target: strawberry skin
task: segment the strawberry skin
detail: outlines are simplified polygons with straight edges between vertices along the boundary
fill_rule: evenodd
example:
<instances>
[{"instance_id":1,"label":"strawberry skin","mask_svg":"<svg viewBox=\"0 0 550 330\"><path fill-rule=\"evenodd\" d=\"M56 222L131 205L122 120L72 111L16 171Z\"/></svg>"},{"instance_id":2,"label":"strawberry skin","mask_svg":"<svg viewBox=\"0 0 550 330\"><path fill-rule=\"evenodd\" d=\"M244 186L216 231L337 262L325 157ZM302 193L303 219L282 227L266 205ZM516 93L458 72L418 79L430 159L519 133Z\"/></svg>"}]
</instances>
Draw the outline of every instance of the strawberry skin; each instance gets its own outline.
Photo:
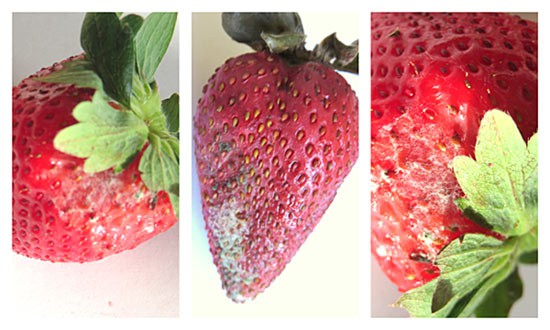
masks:
<instances>
[{"instance_id":1,"label":"strawberry skin","mask_svg":"<svg viewBox=\"0 0 550 330\"><path fill-rule=\"evenodd\" d=\"M310 62L297 66L289 66L277 55L259 51L227 60L209 80L204 89L194 119L194 140L203 211L210 249L228 297L237 302L251 300L266 288L282 271L314 228L334 198L339 187L358 157L358 102L355 94L344 78L326 66Z\"/></svg>"},{"instance_id":2,"label":"strawberry skin","mask_svg":"<svg viewBox=\"0 0 550 330\"><path fill-rule=\"evenodd\" d=\"M452 171L452 159L458 155L473 155L480 120L487 111L496 108L508 112L514 119L526 141L537 129L538 116L537 69L537 24L508 14L479 13L428 14L408 13L373 13L372 18L371 156L372 188L372 254L388 277L403 292L419 286L438 276L439 270L432 262L439 251L452 240L466 233L490 233L487 229L466 218L454 203L455 199L464 196Z\"/></svg>"},{"instance_id":3,"label":"strawberry skin","mask_svg":"<svg viewBox=\"0 0 550 330\"><path fill-rule=\"evenodd\" d=\"M53 139L60 130L75 123L72 112L77 103L90 99L95 91L66 85L39 82L33 78L45 76L60 69L64 62L44 69L24 80L13 90L13 251L29 257L56 262L84 262L96 260L134 247L171 227L177 221L166 193L162 192L155 194L149 191L142 182L138 169L139 157L123 172L116 174L110 169L93 175L83 171L84 160L58 151L53 147ZM82 58L74 57L66 61Z\"/></svg>"}]
</instances>

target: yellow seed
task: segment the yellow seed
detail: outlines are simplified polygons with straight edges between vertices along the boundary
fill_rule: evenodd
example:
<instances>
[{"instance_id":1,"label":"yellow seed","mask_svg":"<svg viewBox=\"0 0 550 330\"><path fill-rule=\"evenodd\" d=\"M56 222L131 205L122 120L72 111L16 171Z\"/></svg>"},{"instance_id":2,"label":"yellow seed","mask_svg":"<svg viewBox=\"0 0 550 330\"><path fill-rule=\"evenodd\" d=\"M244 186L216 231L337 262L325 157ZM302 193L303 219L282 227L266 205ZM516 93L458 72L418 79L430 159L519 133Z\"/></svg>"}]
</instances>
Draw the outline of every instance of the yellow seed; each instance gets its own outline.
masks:
<instances>
[{"instance_id":1,"label":"yellow seed","mask_svg":"<svg viewBox=\"0 0 550 330\"><path fill-rule=\"evenodd\" d=\"M274 140L277 140L279 138L280 134L280 130L276 130L273 132L273 136Z\"/></svg>"},{"instance_id":2,"label":"yellow seed","mask_svg":"<svg viewBox=\"0 0 550 330\"><path fill-rule=\"evenodd\" d=\"M297 137L298 141L302 140L303 139L305 135L304 131L300 130L297 133Z\"/></svg>"},{"instance_id":3,"label":"yellow seed","mask_svg":"<svg viewBox=\"0 0 550 330\"><path fill-rule=\"evenodd\" d=\"M245 122L246 120L247 122L250 118L250 112L248 111L246 111L244 115Z\"/></svg>"},{"instance_id":4,"label":"yellow seed","mask_svg":"<svg viewBox=\"0 0 550 330\"><path fill-rule=\"evenodd\" d=\"M260 109L258 108L256 108L254 112L254 118L257 118L260 114Z\"/></svg>"},{"instance_id":5,"label":"yellow seed","mask_svg":"<svg viewBox=\"0 0 550 330\"><path fill-rule=\"evenodd\" d=\"M236 127L238 124L239 123L238 118L234 117L236 118L233 118L233 122L232 123L233 127Z\"/></svg>"},{"instance_id":6,"label":"yellow seed","mask_svg":"<svg viewBox=\"0 0 550 330\"><path fill-rule=\"evenodd\" d=\"M271 154L273 150L273 146L272 145L268 145L266 149L266 153L269 154Z\"/></svg>"},{"instance_id":7,"label":"yellow seed","mask_svg":"<svg viewBox=\"0 0 550 330\"><path fill-rule=\"evenodd\" d=\"M262 133L265 127L265 126L262 122L258 127L257 131L258 133Z\"/></svg>"},{"instance_id":8,"label":"yellow seed","mask_svg":"<svg viewBox=\"0 0 550 330\"><path fill-rule=\"evenodd\" d=\"M312 113L310 116L310 121L312 124L316 122L317 121L317 117L316 113Z\"/></svg>"},{"instance_id":9,"label":"yellow seed","mask_svg":"<svg viewBox=\"0 0 550 330\"><path fill-rule=\"evenodd\" d=\"M269 128L272 126L273 122L271 119L268 119L266 123L266 126Z\"/></svg>"},{"instance_id":10,"label":"yellow seed","mask_svg":"<svg viewBox=\"0 0 550 330\"><path fill-rule=\"evenodd\" d=\"M279 143L280 143L280 146L284 148L286 146L287 142L288 142L286 138L282 138Z\"/></svg>"},{"instance_id":11,"label":"yellow seed","mask_svg":"<svg viewBox=\"0 0 550 330\"><path fill-rule=\"evenodd\" d=\"M286 122L287 121L289 117L288 112L287 114L286 112L282 114L281 119L282 122Z\"/></svg>"},{"instance_id":12,"label":"yellow seed","mask_svg":"<svg viewBox=\"0 0 550 330\"><path fill-rule=\"evenodd\" d=\"M224 84L223 82L219 84L218 88L219 92L222 92L223 91L225 87L225 82Z\"/></svg>"},{"instance_id":13,"label":"yellow seed","mask_svg":"<svg viewBox=\"0 0 550 330\"><path fill-rule=\"evenodd\" d=\"M266 137L262 137L261 142L260 140L260 145L263 146L267 144L267 139Z\"/></svg>"},{"instance_id":14,"label":"yellow seed","mask_svg":"<svg viewBox=\"0 0 550 330\"><path fill-rule=\"evenodd\" d=\"M287 159L291 158L294 152L292 149L287 149L285 152L285 156Z\"/></svg>"},{"instance_id":15,"label":"yellow seed","mask_svg":"<svg viewBox=\"0 0 550 330\"><path fill-rule=\"evenodd\" d=\"M258 148L254 149L253 153L253 157L256 158L258 158L259 154L259 150L257 149Z\"/></svg>"},{"instance_id":16,"label":"yellow seed","mask_svg":"<svg viewBox=\"0 0 550 330\"><path fill-rule=\"evenodd\" d=\"M217 112L221 112L223 110L223 106L221 105L219 106L218 106L216 110Z\"/></svg>"},{"instance_id":17,"label":"yellow seed","mask_svg":"<svg viewBox=\"0 0 550 330\"><path fill-rule=\"evenodd\" d=\"M298 113L293 113L293 118L292 118L295 123L297 121L299 116L298 117Z\"/></svg>"}]
</instances>

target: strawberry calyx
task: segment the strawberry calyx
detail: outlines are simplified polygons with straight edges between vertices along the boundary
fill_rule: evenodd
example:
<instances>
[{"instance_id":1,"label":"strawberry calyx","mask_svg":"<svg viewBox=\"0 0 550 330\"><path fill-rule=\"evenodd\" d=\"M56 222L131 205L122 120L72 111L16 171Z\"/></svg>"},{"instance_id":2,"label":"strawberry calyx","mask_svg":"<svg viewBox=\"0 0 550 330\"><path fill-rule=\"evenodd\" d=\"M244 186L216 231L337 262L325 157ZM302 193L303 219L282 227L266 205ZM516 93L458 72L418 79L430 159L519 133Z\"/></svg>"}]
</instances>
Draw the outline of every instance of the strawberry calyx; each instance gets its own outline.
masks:
<instances>
[{"instance_id":1,"label":"strawberry calyx","mask_svg":"<svg viewBox=\"0 0 550 330\"><path fill-rule=\"evenodd\" d=\"M287 13L222 13L222 25L226 33L235 41L246 44L257 51L266 51L280 55L289 65L297 65L307 62L319 62L336 70L348 72L357 74L359 57L358 39L350 45L346 45L336 38L336 33L331 34L324 39L311 50L305 49L306 38L300 16L294 12Z\"/></svg>"},{"instance_id":2,"label":"strawberry calyx","mask_svg":"<svg viewBox=\"0 0 550 330\"><path fill-rule=\"evenodd\" d=\"M475 148L475 160L466 156L456 156L453 162L454 173L466 197L456 200L458 207L472 220L492 230L496 235L466 234L450 242L438 255L434 263L440 270L440 276L420 287L408 291L396 302L397 306L407 309L413 317L505 317L513 305L522 296L522 283L518 273L518 264L523 263L536 263L538 246L538 136L536 132L526 144L513 120L508 114L498 110L490 110L482 119Z\"/></svg>"},{"instance_id":3,"label":"strawberry calyx","mask_svg":"<svg viewBox=\"0 0 550 330\"><path fill-rule=\"evenodd\" d=\"M168 99L161 101L154 75L171 41L177 18L177 13L152 13L144 19L138 15L122 15L118 13L89 13L84 17L80 40L84 52L83 58L65 63L64 68L45 77L36 78L43 82L69 84L82 88L91 88L95 90L92 100L79 103L72 112L78 122L60 131L53 140L55 148L65 153L85 159L84 170L90 174L112 169L117 172L124 170L142 152L139 169L143 181L150 191L168 191L176 216L179 212L179 97L176 92Z\"/></svg>"}]
</instances>

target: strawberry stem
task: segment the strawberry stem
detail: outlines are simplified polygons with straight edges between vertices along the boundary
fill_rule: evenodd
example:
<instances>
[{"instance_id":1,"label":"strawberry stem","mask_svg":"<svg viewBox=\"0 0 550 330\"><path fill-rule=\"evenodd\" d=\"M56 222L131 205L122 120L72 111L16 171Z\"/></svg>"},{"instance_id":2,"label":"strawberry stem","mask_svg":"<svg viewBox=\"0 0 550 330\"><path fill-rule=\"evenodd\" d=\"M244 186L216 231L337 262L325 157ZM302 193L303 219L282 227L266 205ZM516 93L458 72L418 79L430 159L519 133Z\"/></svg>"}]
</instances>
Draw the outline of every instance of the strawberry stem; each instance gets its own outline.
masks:
<instances>
[{"instance_id":1,"label":"strawberry stem","mask_svg":"<svg viewBox=\"0 0 550 330\"><path fill-rule=\"evenodd\" d=\"M337 70L358 74L358 39L350 45L346 45L337 39L335 33L328 36L312 50L306 50L305 45L305 36L299 13L222 13L222 25L227 34L235 41L246 44L257 51L267 51L280 55L289 65L297 65L307 62L318 62Z\"/></svg>"}]
</instances>

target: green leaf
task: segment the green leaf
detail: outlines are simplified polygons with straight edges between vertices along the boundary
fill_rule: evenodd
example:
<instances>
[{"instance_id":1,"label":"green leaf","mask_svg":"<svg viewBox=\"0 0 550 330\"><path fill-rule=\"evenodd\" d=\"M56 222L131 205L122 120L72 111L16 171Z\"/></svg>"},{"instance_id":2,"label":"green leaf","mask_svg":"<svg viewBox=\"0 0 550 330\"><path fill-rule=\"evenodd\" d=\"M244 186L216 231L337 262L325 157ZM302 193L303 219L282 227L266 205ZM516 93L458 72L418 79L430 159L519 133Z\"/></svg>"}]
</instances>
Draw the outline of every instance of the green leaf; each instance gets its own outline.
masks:
<instances>
[{"instance_id":1,"label":"green leaf","mask_svg":"<svg viewBox=\"0 0 550 330\"><path fill-rule=\"evenodd\" d=\"M73 85L79 88L92 88L98 90L102 90L103 88L101 79L93 69L93 67L91 63L85 60L76 60L64 63L62 69L51 73L47 76L36 78L36 80L48 83L56 83Z\"/></svg>"},{"instance_id":2,"label":"green leaf","mask_svg":"<svg viewBox=\"0 0 550 330\"><path fill-rule=\"evenodd\" d=\"M174 133L179 133L179 96L177 93L173 93L169 98L162 101L162 111L166 119L166 125L169 132Z\"/></svg>"},{"instance_id":3,"label":"green leaf","mask_svg":"<svg viewBox=\"0 0 550 330\"><path fill-rule=\"evenodd\" d=\"M455 315L459 317L467 317L472 316L478 307L486 300L488 295L495 292L495 290L500 290L499 284L505 280L516 266L516 262L510 262L506 259L502 259L497 271L493 273L484 280L479 287L472 291L462 299L463 306Z\"/></svg>"},{"instance_id":4,"label":"green leaf","mask_svg":"<svg viewBox=\"0 0 550 330\"><path fill-rule=\"evenodd\" d=\"M80 158L87 158L84 164L84 171L91 173L98 172L126 164L128 159L135 156L147 141L148 128L135 114L129 111L117 110L111 107L100 91L96 91L91 101L82 102L75 107L73 115L79 122L60 131L54 139L54 145L56 149Z\"/></svg>"},{"instance_id":5,"label":"green leaf","mask_svg":"<svg viewBox=\"0 0 550 330\"><path fill-rule=\"evenodd\" d=\"M508 277L493 288L485 297L485 298L475 311L475 315L478 317L507 317L514 303L521 298L523 291L523 285L517 268L517 266L513 272L509 273Z\"/></svg>"},{"instance_id":6,"label":"green leaf","mask_svg":"<svg viewBox=\"0 0 550 330\"><path fill-rule=\"evenodd\" d=\"M436 289L434 296L434 301L438 301L439 305L431 307L433 311L439 310L455 297L461 298L469 293L472 289L477 287L486 277L497 269L502 267L501 263L507 260L513 250L510 245L492 237L479 234L470 234L465 236L462 242L458 239L451 242L446 248L442 250L436 261L441 273L438 282L443 283L447 286L446 290L441 292Z\"/></svg>"},{"instance_id":7,"label":"green leaf","mask_svg":"<svg viewBox=\"0 0 550 330\"><path fill-rule=\"evenodd\" d=\"M503 242L492 237L479 234L466 234L463 239L455 239L448 246L444 248L436 259L436 263L440 268L440 276L426 284L422 286L407 292L397 301L397 306L406 308L413 317L437 317L470 316L484 298L486 293L492 289L510 273L509 266L515 264L509 260L514 258L517 245L517 239L510 240Z\"/></svg>"},{"instance_id":8,"label":"green leaf","mask_svg":"<svg viewBox=\"0 0 550 330\"><path fill-rule=\"evenodd\" d=\"M140 29L142 25L144 20L141 16L134 14L130 14L121 18L120 20L123 26L128 24L132 32L135 36Z\"/></svg>"},{"instance_id":9,"label":"green leaf","mask_svg":"<svg viewBox=\"0 0 550 330\"><path fill-rule=\"evenodd\" d=\"M164 139L155 136L150 137L151 143L145 151L140 164L139 169L142 174L142 178L144 182L150 190L157 191L161 190L170 191L175 184L179 184L179 150L173 150L174 145L169 143L167 139Z\"/></svg>"},{"instance_id":10,"label":"green leaf","mask_svg":"<svg viewBox=\"0 0 550 330\"><path fill-rule=\"evenodd\" d=\"M118 17L115 13L88 13L85 17L81 32L81 45L85 52L86 59L92 63L94 70L101 78L105 92L116 101L128 108L130 107L130 100L132 93L132 80L134 72L134 49L133 34L131 28L127 25L122 25Z\"/></svg>"},{"instance_id":11,"label":"green leaf","mask_svg":"<svg viewBox=\"0 0 550 330\"><path fill-rule=\"evenodd\" d=\"M154 75L159 65L167 50L174 32L177 17L177 13L153 13L147 16L141 27L135 37L136 49L136 58L138 70L145 81L151 83L154 79Z\"/></svg>"},{"instance_id":12,"label":"green leaf","mask_svg":"<svg viewBox=\"0 0 550 330\"><path fill-rule=\"evenodd\" d=\"M169 193L169 197L176 217L179 218L179 195L175 194L173 193ZM178 190L178 194L179 194L179 192ZM179 188L177 189L179 190Z\"/></svg>"},{"instance_id":13,"label":"green leaf","mask_svg":"<svg viewBox=\"0 0 550 330\"><path fill-rule=\"evenodd\" d=\"M481 123L475 150L476 161L463 155L456 157L453 162L454 171L458 181L467 198L457 200L457 205L476 222L487 225L493 230L507 236L522 235L531 229L537 222L537 156L536 150L538 145L537 138L532 139L531 148L527 147L520 133L511 117L502 111L493 110L486 113Z\"/></svg>"},{"instance_id":14,"label":"green leaf","mask_svg":"<svg viewBox=\"0 0 550 330\"><path fill-rule=\"evenodd\" d=\"M526 252L520 256L520 262L526 264L537 264L538 262L538 250L536 251Z\"/></svg>"}]
</instances>

